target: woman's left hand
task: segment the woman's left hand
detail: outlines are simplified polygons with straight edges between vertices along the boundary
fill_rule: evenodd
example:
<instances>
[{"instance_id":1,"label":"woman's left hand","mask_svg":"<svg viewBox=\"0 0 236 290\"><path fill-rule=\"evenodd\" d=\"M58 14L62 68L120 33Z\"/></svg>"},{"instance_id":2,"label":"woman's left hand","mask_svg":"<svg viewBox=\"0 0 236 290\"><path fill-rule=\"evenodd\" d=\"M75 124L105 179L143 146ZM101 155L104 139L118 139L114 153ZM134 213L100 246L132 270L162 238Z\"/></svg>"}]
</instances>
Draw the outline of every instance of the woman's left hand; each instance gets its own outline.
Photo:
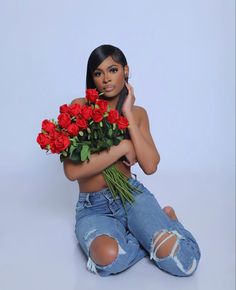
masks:
<instances>
[{"instance_id":1,"label":"woman's left hand","mask_svg":"<svg viewBox=\"0 0 236 290\"><path fill-rule=\"evenodd\" d=\"M134 92L133 88L129 83L125 82L125 84L128 90L128 94L124 102L122 107L122 111L124 115L124 116L128 117L126 116L131 112L132 112L133 107L135 100Z\"/></svg>"}]
</instances>

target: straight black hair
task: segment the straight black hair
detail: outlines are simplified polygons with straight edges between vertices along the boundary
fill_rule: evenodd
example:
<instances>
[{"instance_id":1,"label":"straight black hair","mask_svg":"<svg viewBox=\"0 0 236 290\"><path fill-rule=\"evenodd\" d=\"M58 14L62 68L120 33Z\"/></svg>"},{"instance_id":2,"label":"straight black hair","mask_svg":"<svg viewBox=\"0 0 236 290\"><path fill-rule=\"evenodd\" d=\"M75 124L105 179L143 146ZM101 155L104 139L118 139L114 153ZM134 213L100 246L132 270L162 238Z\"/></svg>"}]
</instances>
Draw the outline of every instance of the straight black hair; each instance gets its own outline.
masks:
<instances>
[{"instance_id":1,"label":"straight black hair","mask_svg":"<svg viewBox=\"0 0 236 290\"><path fill-rule=\"evenodd\" d=\"M93 50L89 57L87 65L86 86L87 89L95 89L96 87L94 83L92 75L93 73L97 68L107 57L111 56L114 61L120 64L124 67L126 64L127 66L127 61L125 56L123 52L118 48L114 46L106 44L104 44L100 46ZM126 86L124 86L120 93L118 101L116 108L118 110L119 114L122 114L121 109L124 101L128 93ZM125 78L126 82L128 82L128 78L129 77Z\"/></svg>"}]
</instances>

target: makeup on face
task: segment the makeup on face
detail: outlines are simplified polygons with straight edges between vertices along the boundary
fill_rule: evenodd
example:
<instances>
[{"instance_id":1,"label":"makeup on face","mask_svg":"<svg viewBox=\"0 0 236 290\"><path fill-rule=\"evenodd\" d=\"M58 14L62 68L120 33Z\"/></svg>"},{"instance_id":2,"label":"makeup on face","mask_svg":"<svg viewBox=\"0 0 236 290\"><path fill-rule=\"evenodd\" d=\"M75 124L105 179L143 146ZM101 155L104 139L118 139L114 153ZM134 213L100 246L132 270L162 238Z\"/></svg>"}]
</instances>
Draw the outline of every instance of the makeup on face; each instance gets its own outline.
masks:
<instances>
[{"instance_id":1,"label":"makeup on face","mask_svg":"<svg viewBox=\"0 0 236 290\"><path fill-rule=\"evenodd\" d=\"M113 60L111 56L105 59L98 67L93 73L93 78L95 85L99 91L104 93L106 95L112 97L118 94L119 94L125 83L124 72L124 70L123 66Z\"/></svg>"}]
</instances>

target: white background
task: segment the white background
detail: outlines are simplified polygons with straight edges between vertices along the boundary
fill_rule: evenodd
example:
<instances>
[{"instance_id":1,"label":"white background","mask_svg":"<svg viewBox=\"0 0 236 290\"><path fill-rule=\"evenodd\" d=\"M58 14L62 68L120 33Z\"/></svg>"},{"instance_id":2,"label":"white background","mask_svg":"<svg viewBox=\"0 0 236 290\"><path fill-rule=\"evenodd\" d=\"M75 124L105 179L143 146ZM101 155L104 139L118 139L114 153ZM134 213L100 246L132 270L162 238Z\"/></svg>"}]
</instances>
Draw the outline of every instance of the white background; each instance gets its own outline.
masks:
<instances>
[{"instance_id":1,"label":"white background","mask_svg":"<svg viewBox=\"0 0 236 290\"><path fill-rule=\"evenodd\" d=\"M235 257L235 177L235 54L235 3L229 0L167 1L108 1L103 0L95 1L26 1L0 0L0 42L1 145L0 260L0 288L5 290L34 289L54 290L89 289L118 289L122 286L128 289L198 289L203 290L234 289ZM86 268L86 259L78 246L74 233L74 209L79 193L78 185L66 179L57 155L45 155L36 142L36 137L40 130L42 119L57 117L59 106L84 95L87 60L92 50L102 44L111 44L119 47L126 54L131 74L130 82L134 88L137 105L143 106L148 111L152 135L161 157L161 161L155 174L146 176L136 164L132 171L155 195L162 206L169 204L175 208L179 219L193 234L199 243L202 255L198 270L192 277L179 278L166 274L155 267L149 259L145 258L123 273L103 278L90 273Z\"/></svg>"}]
</instances>

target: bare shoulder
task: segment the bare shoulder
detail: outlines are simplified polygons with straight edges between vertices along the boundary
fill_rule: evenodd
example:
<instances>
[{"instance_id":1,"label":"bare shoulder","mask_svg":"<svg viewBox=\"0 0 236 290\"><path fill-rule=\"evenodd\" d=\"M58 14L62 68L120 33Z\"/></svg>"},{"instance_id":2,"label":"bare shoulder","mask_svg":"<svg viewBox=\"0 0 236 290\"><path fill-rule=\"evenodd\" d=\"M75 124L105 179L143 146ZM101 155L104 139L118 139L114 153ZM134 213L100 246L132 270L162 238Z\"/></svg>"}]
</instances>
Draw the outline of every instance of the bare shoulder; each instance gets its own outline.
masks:
<instances>
[{"instance_id":1,"label":"bare shoulder","mask_svg":"<svg viewBox=\"0 0 236 290\"><path fill-rule=\"evenodd\" d=\"M141 106L137 106L135 105L133 106L135 111L138 115L144 114L147 114L147 112L145 108Z\"/></svg>"},{"instance_id":2,"label":"bare shoulder","mask_svg":"<svg viewBox=\"0 0 236 290\"><path fill-rule=\"evenodd\" d=\"M144 107L140 106L133 105L135 106L133 106L134 110L134 114L138 125L142 125L141 124L143 121L148 119L148 115L146 109Z\"/></svg>"},{"instance_id":3,"label":"bare shoulder","mask_svg":"<svg viewBox=\"0 0 236 290\"><path fill-rule=\"evenodd\" d=\"M82 105L86 103L86 98L80 97L82 98L77 98L72 100L71 104L75 104L76 103Z\"/></svg>"}]
</instances>

